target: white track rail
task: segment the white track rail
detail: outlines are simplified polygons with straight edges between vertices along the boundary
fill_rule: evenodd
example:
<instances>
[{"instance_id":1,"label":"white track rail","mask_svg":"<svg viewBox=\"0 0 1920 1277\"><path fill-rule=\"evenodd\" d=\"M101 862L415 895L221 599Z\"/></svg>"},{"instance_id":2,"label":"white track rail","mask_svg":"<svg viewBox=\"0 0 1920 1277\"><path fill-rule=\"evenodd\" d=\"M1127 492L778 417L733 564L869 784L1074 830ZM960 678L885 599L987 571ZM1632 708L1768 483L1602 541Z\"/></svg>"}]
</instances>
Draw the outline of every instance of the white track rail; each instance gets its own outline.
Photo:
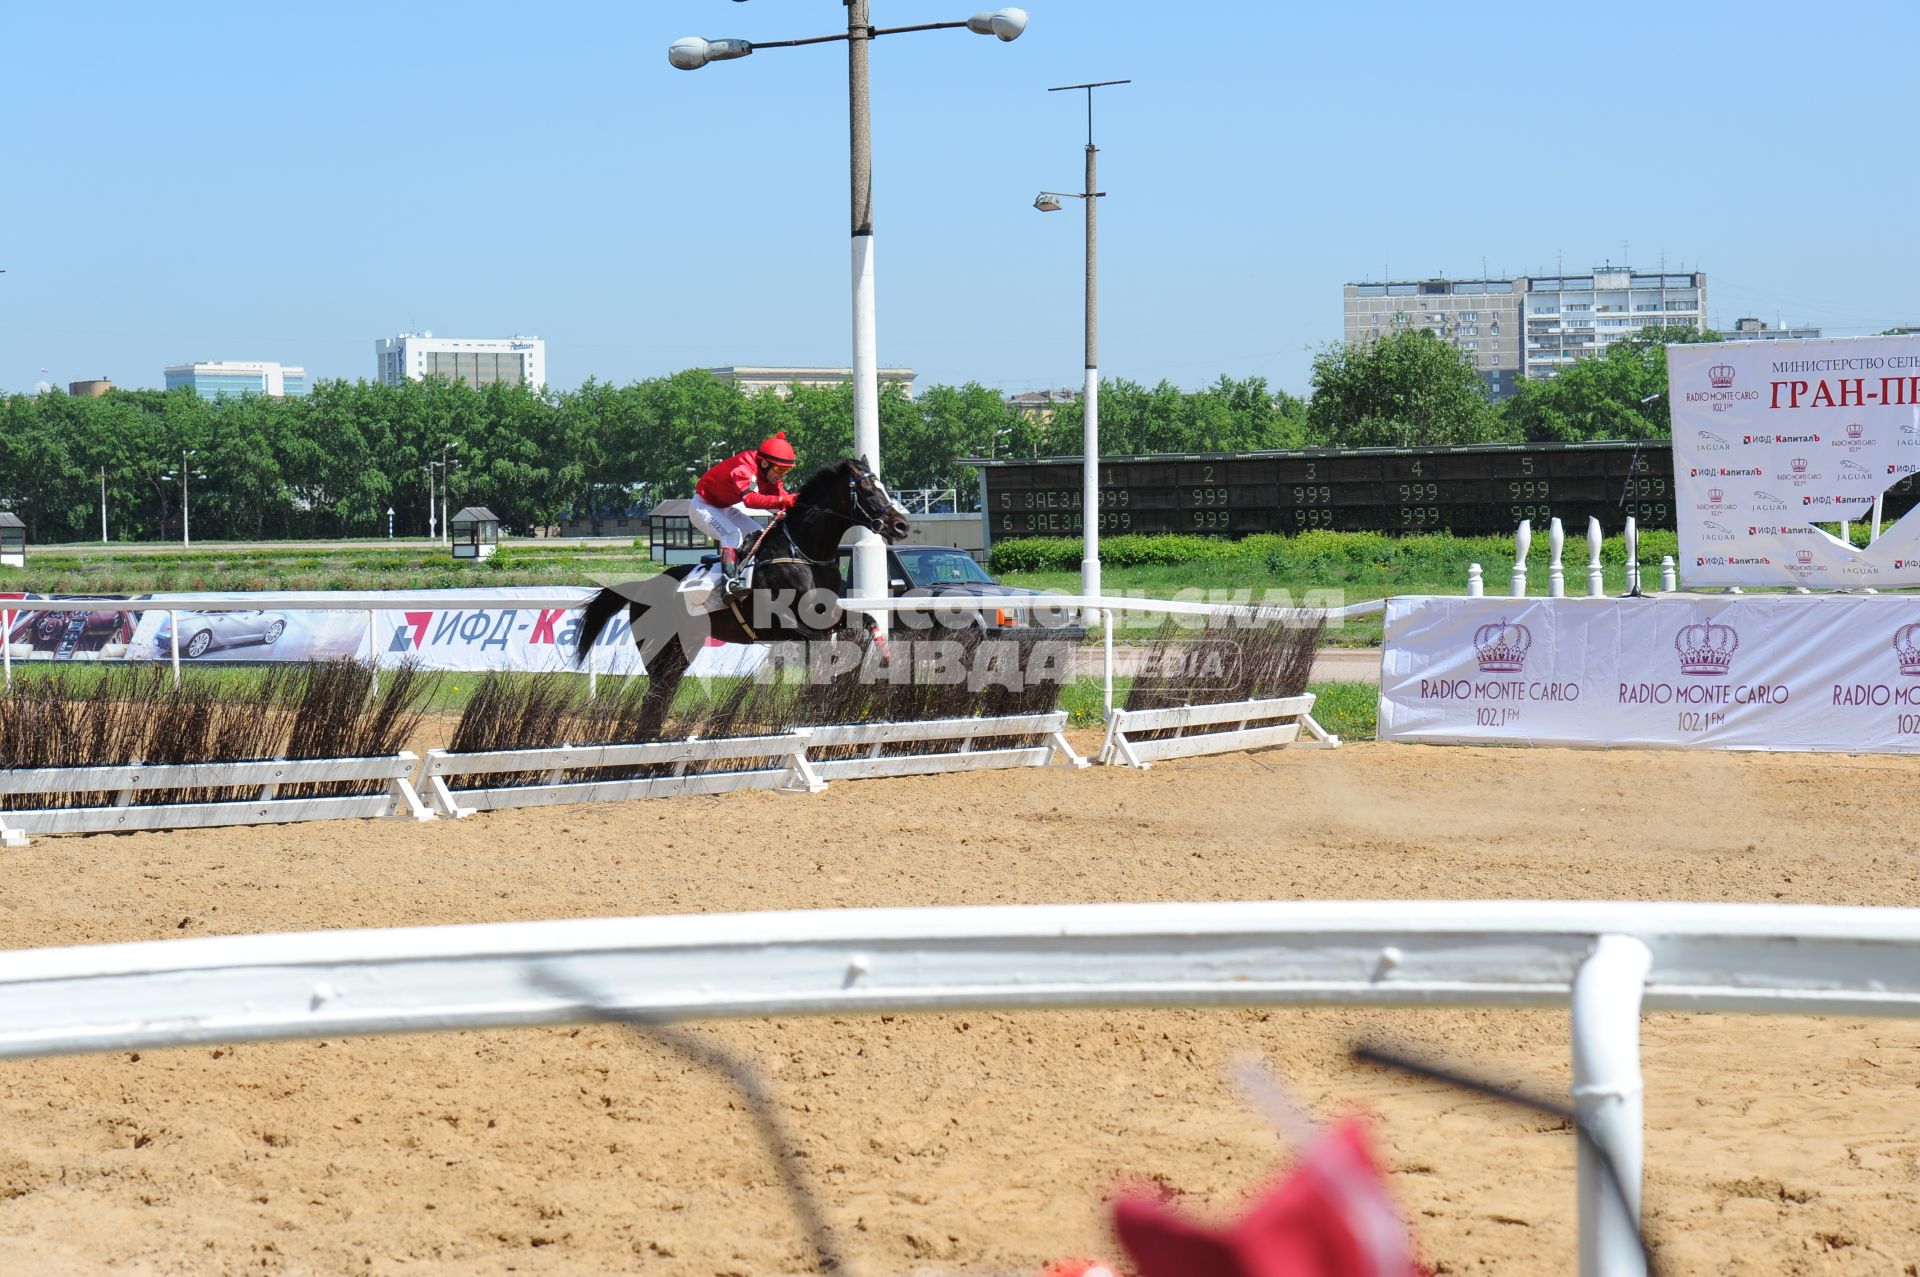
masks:
<instances>
[{"instance_id":1,"label":"white track rail","mask_svg":"<svg viewBox=\"0 0 1920 1277\"><path fill-rule=\"evenodd\" d=\"M0 812L0 846L26 846L28 833L59 834L266 824L341 818L433 819L410 784L419 759L409 751L386 757L146 765L120 765L0 770L0 793L10 800ZM385 791L356 796L281 798L279 788L308 782L385 782ZM247 800L135 802L136 796L170 790L256 787L258 792ZM15 800L38 796L110 791L117 794L113 805L98 807L15 806Z\"/></svg>"},{"instance_id":2,"label":"white track rail","mask_svg":"<svg viewBox=\"0 0 1920 1277\"><path fill-rule=\"evenodd\" d=\"M1637 1027L1641 1009L1920 1016L1920 910L1653 903L1387 901L899 909L679 916L198 939L0 953L0 1058L334 1035L565 1023L596 1014L555 987L592 989L596 1006L668 1019L957 1009L1284 1004L1571 1006L1576 1100L1590 1129L1626 1171L1628 1196L1638 1203L1641 1148ZM1629 1219L1604 1207L1594 1162L1580 1158L1581 1271L1585 1277L1628 1277L1643 1270Z\"/></svg>"},{"instance_id":3,"label":"white track rail","mask_svg":"<svg viewBox=\"0 0 1920 1277\"><path fill-rule=\"evenodd\" d=\"M563 1022L583 1017L579 1007L537 985L539 970L557 962L571 981L603 990L607 1004L669 1018L1003 1007L1286 1004L1565 1005L1580 966L1602 934L1635 937L1652 953L1645 1000L1650 1009L1920 1016L1920 909L1643 903L1391 901L925 908L691 915L212 938L0 953L0 1057L202 1042Z\"/></svg>"},{"instance_id":4,"label":"white track rail","mask_svg":"<svg viewBox=\"0 0 1920 1277\"><path fill-rule=\"evenodd\" d=\"M1099 759L1102 764L1148 768L1154 760L1295 744L1304 728L1311 739L1300 748L1329 748L1339 746L1339 738L1325 731L1310 715L1315 696L1307 694L1294 697L1194 705L1144 710L1109 710L1107 733ZM1177 735L1151 740L1138 740L1129 735L1157 730L1173 730Z\"/></svg>"},{"instance_id":5,"label":"white track rail","mask_svg":"<svg viewBox=\"0 0 1920 1277\"><path fill-rule=\"evenodd\" d=\"M1064 732L1069 715L1064 710L1042 714L807 727L808 750L817 751L832 747L864 747L868 751L865 757L830 759L809 757L812 768L824 780L861 779L1002 768L1046 766L1057 761L1079 768L1089 765L1067 742ZM883 753L888 745L937 742L948 745L938 752L906 755ZM1044 744L1027 747L976 745L977 741L1003 740L1018 736L1044 736Z\"/></svg>"},{"instance_id":6,"label":"white track rail","mask_svg":"<svg viewBox=\"0 0 1920 1277\"><path fill-rule=\"evenodd\" d=\"M817 792L826 786L806 759L807 731L747 737L458 753L429 749L421 778L430 802L440 813L457 819L483 810L658 797L713 794L750 789L790 789ZM651 778L562 780L567 770L641 765L673 767L673 774ZM448 778L497 775L541 771L541 783L453 789ZM684 774L688 764L719 761L736 764L724 770Z\"/></svg>"}]
</instances>

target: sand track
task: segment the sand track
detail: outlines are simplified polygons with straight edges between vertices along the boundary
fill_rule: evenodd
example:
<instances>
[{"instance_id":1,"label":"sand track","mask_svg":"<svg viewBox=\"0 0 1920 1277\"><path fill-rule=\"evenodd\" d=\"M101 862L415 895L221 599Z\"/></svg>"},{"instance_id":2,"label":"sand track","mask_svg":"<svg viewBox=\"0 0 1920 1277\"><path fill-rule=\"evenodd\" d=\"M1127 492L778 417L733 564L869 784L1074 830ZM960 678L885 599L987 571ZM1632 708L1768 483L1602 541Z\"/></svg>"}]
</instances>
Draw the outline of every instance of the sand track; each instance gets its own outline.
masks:
<instances>
[{"instance_id":1,"label":"sand track","mask_svg":"<svg viewBox=\"0 0 1920 1277\"><path fill-rule=\"evenodd\" d=\"M846 783L817 798L757 794L489 815L438 827L360 824L40 840L5 860L0 945L15 947L267 931L712 910L1102 900L1551 897L1920 904L1909 802L1920 764L1905 759L1416 748L1365 744L1330 753L1269 753L1161 764L1149 773L1046 771ZM617 1029L597 1027L178 1050L0 1063L0 1270L57 1273L773 1273L802 1267L800 1238L745 1115L716 1080ZM861 1272L1030 1272L1062 1253L1107 1253L1099 1195L1127 1175L1152 1175L1199 1197L1227 1202L1271 1167L1273 1142L1221 1084L1222 1061L1247 1049L1267 1054L1321 1113L1355 1102L1373 1111L1424 1250L1443 1273L1572 1272L1572 1141L1563 1130L1479 1100L1349 1067L1343 1054L1358 1036L1426 1044L1495 1078L1556 1090L1567 1083L1565 1016L1546 1012L1325 1010L865 1017L733 1023L699 1030L754 1057L767 1073ZM1646 1022L1649 1220L1671 1273L1920 1273L1920 1026L1908 1022L1656 1015Z\"/></svg>"}]
</instances>

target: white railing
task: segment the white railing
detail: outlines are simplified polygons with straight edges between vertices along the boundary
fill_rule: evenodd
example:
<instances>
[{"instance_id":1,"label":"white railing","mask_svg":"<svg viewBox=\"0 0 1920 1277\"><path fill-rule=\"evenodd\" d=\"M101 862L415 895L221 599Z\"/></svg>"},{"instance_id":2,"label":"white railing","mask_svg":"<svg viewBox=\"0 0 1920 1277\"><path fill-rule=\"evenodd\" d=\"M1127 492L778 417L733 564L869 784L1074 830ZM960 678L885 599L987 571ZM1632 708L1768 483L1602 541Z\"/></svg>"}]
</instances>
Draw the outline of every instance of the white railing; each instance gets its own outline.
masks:
<instances>
[{"instance_id":1,"label":"white railing","mask_svg":"<svg viewBox=\"0 0 1920 1277\"><path fill-rule=\"evenodd\" d=\"M1112 629L1115 614L1208 616L1283 615L1306 612L1339 621L1384 611L1384 600L1372 600L1333 609L1255 602L1210 602L1107 595L967 595L943 589L939 595L841 601L845 611L871 614L909 612L959 621L969 614L990 608L1031 612L1086 613L1103 626L1105 706L1113 710L1115 660ZM253 611L265 604L275 610L364 611L369 652L379 652L374 619L380 610L445 609L449 601L444 594L380 593L305 591L276 594L269 600L234 594L201 597L176 595L161 600L116 598L0 599L0 685L11 686L13 661L10 635L13 612L165 611L169 614L170 661L176 685L181 671L179 611ZM459 607L472 610L547 609L575 610L584 607L597 590L593 586L549 594L489 595L479 590L459 597ZM583 671L592 688L598 680L591 650Z\"/></svg>"},{"instance_id":2,"label":"white railing","mask_svg":"<svg viewBox=\"0 0 1920 1277\"><path fill-rule=\"evenodd\" d=\"M0 953L0 1058L288 1038L567 1023L613 1010L671 1021L733 1016L1114 1006L1345 1005L1571 1006L1575 1109L1620 1169L1628 1197L1637 1205L1641 1152L1638 1018L1644 1009L1920 1017L1920 909L1617 902L1334 901L804 911L585 920L211 938ZM1578 1160L1582 1274L1636 1274L1640 1257L1633 1228L1606 1200L1595 1162Z\"/></svg>"}]
</instances>

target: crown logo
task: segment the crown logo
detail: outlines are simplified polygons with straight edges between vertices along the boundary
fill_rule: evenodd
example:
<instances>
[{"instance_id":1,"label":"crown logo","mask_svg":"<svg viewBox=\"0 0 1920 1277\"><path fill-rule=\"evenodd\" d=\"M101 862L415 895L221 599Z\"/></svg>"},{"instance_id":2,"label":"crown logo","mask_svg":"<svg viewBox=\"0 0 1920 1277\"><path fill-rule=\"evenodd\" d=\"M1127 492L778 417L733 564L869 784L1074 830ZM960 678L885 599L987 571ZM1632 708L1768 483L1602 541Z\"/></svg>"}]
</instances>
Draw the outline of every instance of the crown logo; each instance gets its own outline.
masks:
<instances>
[{"instance_id":1,"label":"crown logo","mask_svg":"<svg viewBox=\"0 0 1920 1277\"><path fill-rule=\"evenodd\" d=\"M1714 388L1727 388L1732 386L1736 375L1736 371L1733 366L1726 364L1718 364L1713 366L1708 370L1711 384Z\"/></svg>"},{"instance_id":2,"label":"crown logo","mask_svg":"<svg viewBox=\"0 0 1920 1277\"><path fill-rule=\"evenodd\" d=\"M1522 624L1509 622L1503 617L1497 622L1484 625L1476 630L1473 642L1480 670L1486 673L1516 673L1521 671L1532 641L1529 628Z\"/></svg>"},{"instance_id":3,"label":"crown logo","mask_svg":"<svg viewBox=\"0 0 1920 1277\"><path fill-rule=\"evenodd\" d=\"M1807 472L1809 464L1807 460L1803 458L1793 458L1790 462L1790 467L1793 473L1798 474L1803 474Z\"/></svg>"},{"instance_id":4,"label":"crown logo","mask_svg":"<svg viewBox=\"0 0 1920 1277\"><path fill-rule=\"evenodd\" d=\"M1895 631L1892 644L1897 655L1901 674L1907 677L1920 678L1920 622L1904 625Z\"/></svg>"},{"instance_id":5,"label":"crown logo","mask_svg":"<svg viewBox=\"0 0 1920 1277\"><path fill-rule=\"evenodd\" d=\"M1710 503L1717 504L1721 503L1723 499L1723 490L1719 488L1710 488L1708 494Z\"/></svg>"},{"instance_id":6,"label":"crown logo","mask_svg":"<svg viewBox=\"0 0 1920 1277\"><path fill-rule=\"evenodd\" d=\"M1680 669L1683 674L1696 677L1719 677L1727 674L1733 655L1739 644L1737 633L1731 626L1703 620L1694 624L1682 627L1675 636L1674 644L1679 656Z\"/></svg>"},{"instance_id":7,"label":"crown logo","mask_svg":"<svg viewBox=\"0 0 1920 1277\"><path fill-rule=\"evenodd\" d=\"M1860 423L1849 423L1846 427L1846 434L1850 440L1860 440L1864 434L1864 426Z\"/></svg>"}]
</instances>

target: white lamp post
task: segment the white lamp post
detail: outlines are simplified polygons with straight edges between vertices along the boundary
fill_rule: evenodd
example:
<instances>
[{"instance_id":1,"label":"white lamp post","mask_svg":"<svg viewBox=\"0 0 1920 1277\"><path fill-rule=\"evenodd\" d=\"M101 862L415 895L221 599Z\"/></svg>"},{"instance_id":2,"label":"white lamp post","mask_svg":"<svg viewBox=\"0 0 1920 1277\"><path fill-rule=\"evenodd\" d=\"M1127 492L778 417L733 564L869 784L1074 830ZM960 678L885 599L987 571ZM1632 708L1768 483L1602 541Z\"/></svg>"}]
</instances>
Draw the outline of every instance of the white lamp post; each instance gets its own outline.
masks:
<instances>
[{"instance_id":1,"label":"white lamp post","mask_svg":"<svg viewBox=\"0 0 1920 1277\"><path fill-rule=\"evenodd\" d=\"M878 473L880 469L871 170L871 138L868 77L868 43L876 36L927 30L962 28L1010 42L1023 33L1029 18L1023 9L1011 7L957 21L925 23L891 28L875 28L869 21L870 0L844 0L848 15L846 34L767 42L690 37L673 42L668 51L669 63L680 70L697 70L712 62L742 58L762 49L847 41L849 60L852 274L852 320L854 407L854 451ZM873 532L861 528L854 546L852 590L856 597L881 598L888 594L884 542ZM888 616L884 612L872 618L881 632L885 632Z\"/></svg>"},{"instance_id":2,"label":"white lamp post","mask_svg":"<svg viewBox=\"0 0 1920 1277\"><path fill-rule=\"evenodd\" d=\"M204 472L191 471L189 459L197 451L192 449L182 449L182 464L179 476L182 486L182 519L183 547L190 547L190 534L189 475L205 478ZM169 473L161 475L163 480L170 480L175 476Z\"/></svg>"},{"instance_id":3,"label":"white lamp post","mask_svg":"<svg viewBox=\"0 0 1920 1277\"><path fill-rule=\"evenodd\" d=\"M451 549L452 541L450 494L450 468L449 453L460 446L459 441L451 441L443 445L443 456L440 463L441 471L441 500L442 526L447 539L447 544Z\"/></svg>"},{"instance_id":4,"label":"white lamp post","mask_svg":"<svg viewBox=\"0 0 1920 1277\"><path fill-rule=\"evenodd\" d=\"M1106 194L1096 189L1096 155L1092 127L1092 90L1129 83L1130 79L1059 86L1048 92L1079 90L1086 91L1088 130L1083 193L1065 194L1044 191L1034 200L1034 207L1041 212L1060 211L1062 198L1080 198L1085 204L1085 357L1083 403L1083 461L1082 492L1083 557L1081 567L1081 593L1089 598L1101 594L1099 544L1098 466L1099 462L1097 322L1097 200Z\"/></svg>"}]
</instances>

